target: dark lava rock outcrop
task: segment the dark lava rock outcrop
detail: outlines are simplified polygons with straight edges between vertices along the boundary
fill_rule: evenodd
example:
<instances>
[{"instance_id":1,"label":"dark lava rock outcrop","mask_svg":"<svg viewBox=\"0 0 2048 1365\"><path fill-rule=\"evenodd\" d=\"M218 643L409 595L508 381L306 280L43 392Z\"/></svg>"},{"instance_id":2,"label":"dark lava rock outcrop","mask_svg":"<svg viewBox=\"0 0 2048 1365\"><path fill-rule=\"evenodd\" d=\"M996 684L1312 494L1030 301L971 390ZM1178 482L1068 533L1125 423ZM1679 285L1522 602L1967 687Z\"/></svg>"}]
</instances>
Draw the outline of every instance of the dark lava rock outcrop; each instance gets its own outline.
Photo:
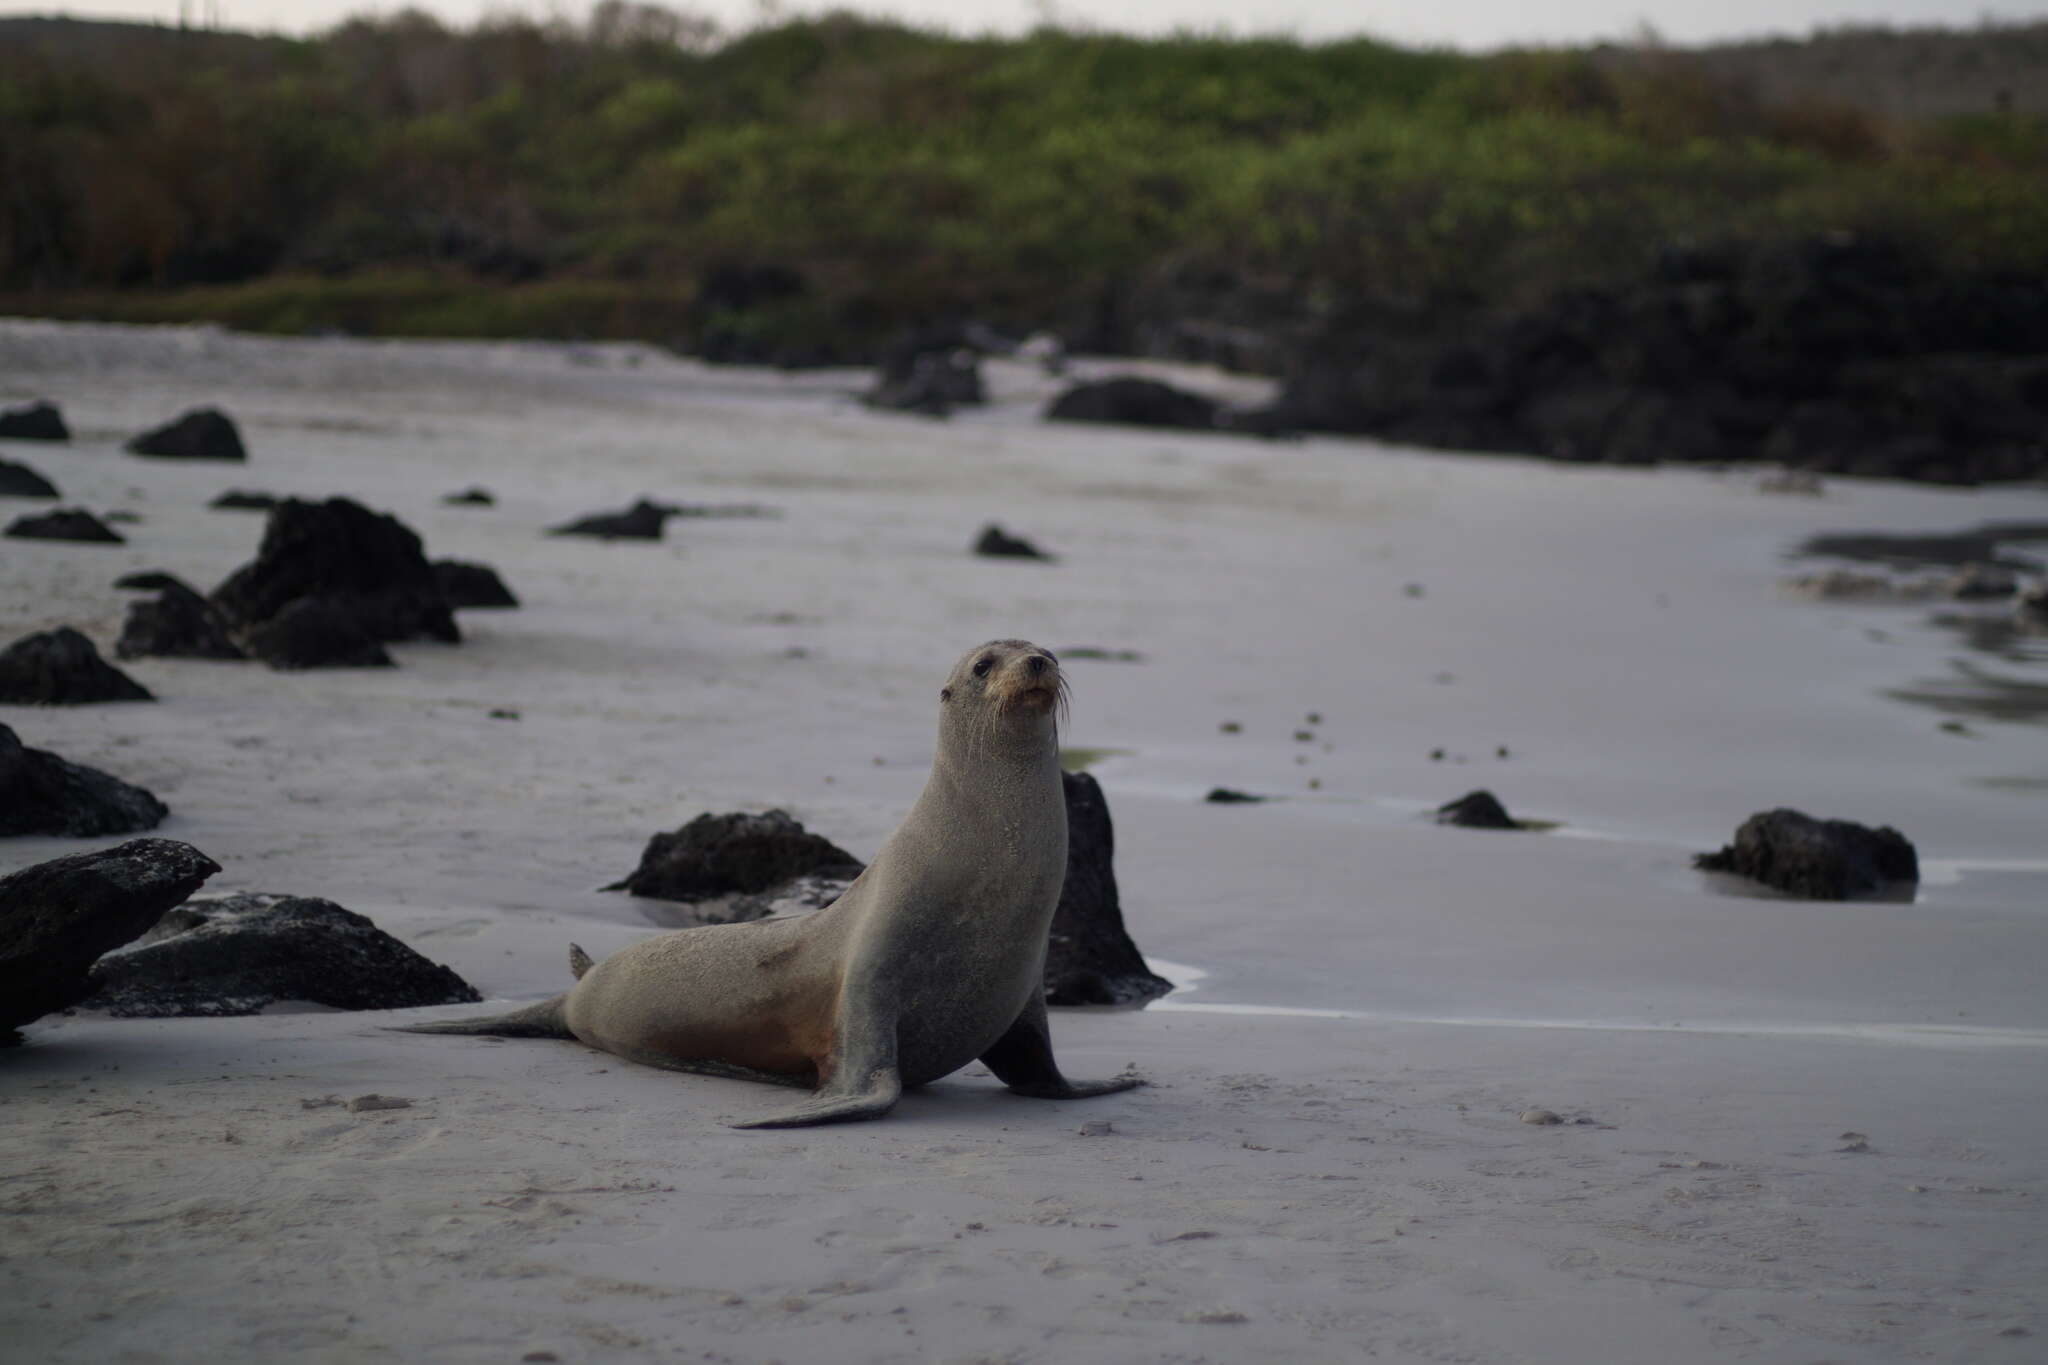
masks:
<instances>
[{"instance_id":1,"label":"dark lava rock outcrop","mask_svg":"<svg viewBox=\"0 0 2048 1365\"><path fill-rule=\"evenodd\" d=\"M439 560L432 563L434 575L449 606L455 609L488 608L515 608L520 604L494 569L481 563L453 560Z\"/></svg>"},{"instance_id":2,"label":"dark lava rock outcrop","mask_svg":"<svg viewBox=\"0 0 2048 1365\"><path fill-rule=\"evenodd\" d=\"M54 499L60 496L58 489L47 479L29 466L0 458L0 496L21 498Z\"/></svg>"},{"instance_id":3,"label":"dark lava rock outcrop","mask_svg":"<svg viewBox=\"0 0 2048 1365\"><path fill-rule=\"evenodd\" d=\"M132 601L114 651L122 659L153 656L232 660L243 660L249 656L231 640L226 623L206 599L184 584L165 575L168 581L155 598Z\"/></svg>"},{"instance_id":4,"label":"dark lava rock outcrop","mask_svg":"<svg viewBox=\"0 0 2048 1365\"><path fill-rule=\"evenodd\" d=\"M27 705L64 705L106 702L155 700L150 693L127 675L104 661L88 638L68 626L23 637L0 652L0 703Z\"/></svg>"},{"instance_id":5,"label":"dark lava rock outcrop","mask_svg":"<svg viewBox=\"0 0 2048 1365\"><path fill-rule=\"evenodd\" d=\"M1834 901L1880 892L1898 884L1919 881L1916 849L1897 831L1887 826L1874 829L1853 822L1815 819L1795 810L1781 808L1752 815L1737 831L1733 843L1716 852L1697 855L1694 865L1702 870L1736 873L1798 897Z\"/></svg>"},{"instance_id":6,"label":"dark lava rock outcrop","mask_svg":"<svg viewBox=\"0 0 2048 1365\"><path fill-rule=\"evenodd\" d=\"M82 509L60 509L47 513L20 517L8 525L4 533L8 538L58 540L90 543L123 544L126 540L94 514Z\"/></svg>"},{"instance_id":7,"label":"dark lava rock outcrop","mask_svg":"<svg viewBox=\"0 0 2048 1365\"><path fill-rule=\"evenodd\" d=\"M379 1010L477 1002L481 996L448 967L434 963L379 929L368 918L323 899L267 894L245 894L190 902L169 911L136 942L102 957L90 972L94 991L82 1004L123 1017L226 1016L254 1014L277 1002L307 1002L344 1010Z\"/></svg>"},{"instance_id":8,"label":"dark lava rock outcrop","mask_svg":"<svg viewBox=\"0 0 2048 1365\"><path fill-rule=\"evenodd\" d=\"M680 514L681 509L641 498L625 511L593 514L550 529L549 534L583 536L604 539L661 539L666 519Z\"/></svg>"},{"instance_id":9,"label":"dark lava rock outcrop","mask_svg":"<svg viewBox=\"0 0 2048 1365\"><path fill-rule=\"evenodd\" d=\"M1541 304L1505 315L1445 317L1439 323L1350 321L1333 326L1295 368L1274 411L1290 427L1366 434L1423 445L1627 464L1766 460L1805 470L1954 483L2037 477L2048 468L2048 282L1947 271L1922 252L1876 238L1832 234L1795 241L1672 249L1634 280L1561 292Z\"/></svg>"},{"instance_id":10,"label":"dark lava rock outcrop","mask_svg":"<svg viewBox=\"0 0 2048 1365\"><path fill-rule=\"evenodd\" d=\"M123 782L97 769L70 762L48 751L25 747L11 728L0 724L0 836L41 835L63 837L95 837L136 833L155 828L168 815L168 808L149 791Z\"/></svg>"},{"instance_id":11,"label":"dark lava rock outcrop","mask_svg":"<svg viewBox=\"0 0 2048 1365\"><path fill-rule=\"evenodd\" d=\"M626 879L603 888L641 896L691 902L734 894L760 895L799 877L814 875L854 877L863 869L860 861L823 838L811 833L784 811L774 809L764 813L702 814L675 832L656 834L649 842L635 871Z\"/></svg>"},{"instance_id":12,"label":"dark lava rock outcrop","mask_svg":"<svg viewBox=\"0 0 2048 1365\"><path fill-rule=\"evenodd\" d=\"M127 442L124 448L134 454L166 458L245 461L247 457L238 429L232 419L217 409L208 407L190 410L172 422L139 435Z\"/></svg>"},{"instance_id":13,"label":"dark lava rock outcrop","mask_svg":"<svg viewBox=\"0 0 2048 1365\"><path fill-rule=\"evenodd\" d=\"M1054 557L1040 550L1031 542L1023 538L1010 536L999 525L992 523L984 527L972 547L973 553L981 556L1019 558L1049 561Z\"/></svg>"},{"instance_id":14,"label":"dark lava rock outcrop","mask_svg":"<svg viewBox=\"0 0 2048 1365\"><path fill-rule=\"evenodd\" d=\"M163 839L140 839L107 850L74 855L31 866L0 880L0 1038L10 1042L13 1027L80 1002L93 988L87 972L96 959L145 932L219 870L218 865L190 845Z\"/></svg>"},{"instance_id":15,"label":"dark lava rock outcrop","mask_svg":"<svg viewBox=\"0 0 2048 1365\"><path fill-rule=\"evenodd\" d=\"M1113 866L1114 838L1108 807L1098 783L1087 773L1062 773L1068 825L1068 862L1060 900L1051 928L1045 971L1046 1003L1057 1006L1124 1005L1155 999L1171 990L1172 983L1152 972L1125 929Z\"/></svg>"},{"instance_id":16,"label":"dark lava rock outcrop","mask_svg":"<svg viewBox=\"0 0 2048 1365\"><path fill-rule=\"evenodd\" d=\"M461 635L419 537L392 516L374 513L345 497L314 503L289 498L271 511L256 559L237 570L212 593L211 603L249 651L278 668L297 668L390 661L383 651L363 645L424 638L455 644Z\"/></svg>"},{"instance_id":17,"label":"dark lava rock outcrop","mask_svg":"<svg viewBox=\"0 0 2048 1365\"><path fill-rule=\"evenodd\" d=\"M46 401L39 401L31 404L0 410L0 439L64 442L70 440L70 433L58 407Z\"/></svg>"},{"instance_id":18,"label":"dark lava rock outcrop","mask_svg":"<svg viewBox=\"0 0 2048 1365\"><path fill-rule=\"evenodd\" d=\"M1500 801L1489 791L1481 789L1469 793L1438 808L1434 816L1436 823L1470 828L1519 830L1519 825L1508 813Z\"/></svg>"}]
</instances>

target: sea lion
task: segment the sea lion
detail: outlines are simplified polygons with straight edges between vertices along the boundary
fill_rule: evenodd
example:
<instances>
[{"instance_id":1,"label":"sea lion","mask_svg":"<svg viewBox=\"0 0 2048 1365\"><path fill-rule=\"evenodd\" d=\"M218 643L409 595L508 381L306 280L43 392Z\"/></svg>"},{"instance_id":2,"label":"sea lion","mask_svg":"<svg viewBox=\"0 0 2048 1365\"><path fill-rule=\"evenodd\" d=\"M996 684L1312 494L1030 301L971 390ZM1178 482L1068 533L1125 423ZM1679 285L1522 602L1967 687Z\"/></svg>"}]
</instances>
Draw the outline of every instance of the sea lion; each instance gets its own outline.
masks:
<instances>
[{"instance_id":1,"label":"sea lion","mask_svg":"<svg viewBox=\"0 0 2048 1365\"><path fill-rule=\"evenodd\" d=\"M1075 1082L1061 1076L1052 1053L1041 984L1050 924L1061 893L1068 845L1065 806L1057 757L1057 723L1067 695L1064 676L1053 653L1019 640L997 640L963 654L941 690L937 754L921 796L863 873L835 903L810 915L697 927L659 935L594 964L579 947L570 949L577 984L563 995L502 1017L412 1026L409 1032L568 1037L645 1065L816 1088L812 1099L787 1112L733 1126L790 1127L879 1116L894 1106L903 1088L926 1084L979 1058L1013 1093L1055 1100L1118 1092L1141 1083L1137 1077Z\"/></svg>"}]
</instances>

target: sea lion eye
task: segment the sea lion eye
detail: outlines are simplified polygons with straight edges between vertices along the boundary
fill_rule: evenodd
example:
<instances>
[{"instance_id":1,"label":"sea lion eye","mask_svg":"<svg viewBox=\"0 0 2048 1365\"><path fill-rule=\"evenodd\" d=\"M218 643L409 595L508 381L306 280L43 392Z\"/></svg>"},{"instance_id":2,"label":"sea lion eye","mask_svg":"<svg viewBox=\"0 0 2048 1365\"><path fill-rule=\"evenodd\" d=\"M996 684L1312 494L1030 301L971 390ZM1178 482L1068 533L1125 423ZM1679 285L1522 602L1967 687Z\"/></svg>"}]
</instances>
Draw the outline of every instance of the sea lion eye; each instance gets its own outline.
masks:
<instances>
[{"instance_id":1,"label":"sea lion eye","mask_svg":"<svg viewBox=\"0 0 2048 1365\"><path fill-rule=\"evenodd\" d=\"M974 676L978 678L986 676L993 666L994 661L992 657L982 657L973 667L972 672Z\"/></svg>"}]
</instances>

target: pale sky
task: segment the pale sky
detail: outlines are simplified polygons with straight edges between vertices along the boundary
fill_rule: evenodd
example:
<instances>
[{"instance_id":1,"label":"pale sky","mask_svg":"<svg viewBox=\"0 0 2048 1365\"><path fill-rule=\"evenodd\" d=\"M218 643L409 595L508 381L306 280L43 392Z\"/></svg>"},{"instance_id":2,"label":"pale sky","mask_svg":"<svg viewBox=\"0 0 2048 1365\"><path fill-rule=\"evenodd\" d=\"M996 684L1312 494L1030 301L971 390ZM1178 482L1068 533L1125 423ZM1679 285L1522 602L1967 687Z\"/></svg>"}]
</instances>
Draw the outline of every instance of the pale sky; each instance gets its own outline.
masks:
<instances>
[{"instance_id":1,"label":"pale sky","mask_svg":"<svg viewBox=\"0 0 2048 1365\"><path fill-rule=\"evenodd\" d=\"M963 32L1015 32L1050 18L1066 26L1146 33L1185 29L1324 38L1364 33L1401 42L1477 49L1517 43L1573 44L1601 40L1627 41L1649 25L1667 41L1686 44L1764 35L1804 35L1817 26L1856 24L1971 26L1982 20L2025 21L2048 18L2048 0L2000 0L1982 8L1960 0L1555 0L1544 6L1521 0L1255 0L922 0L885 0L847 5L821 0L700 0L668 7L710 15L731 29L757 23L764 11L791 16L846 7ZM219 27L300 33L323 29L352 14L404 8L390 0L27 0L0 0L0 14L63 14L176 23L182 4L195 20L210 16ZM464 25L488 10L580 16L589 8L582 0L423 0L417 6Z\"/></svg>"}]
</instances>

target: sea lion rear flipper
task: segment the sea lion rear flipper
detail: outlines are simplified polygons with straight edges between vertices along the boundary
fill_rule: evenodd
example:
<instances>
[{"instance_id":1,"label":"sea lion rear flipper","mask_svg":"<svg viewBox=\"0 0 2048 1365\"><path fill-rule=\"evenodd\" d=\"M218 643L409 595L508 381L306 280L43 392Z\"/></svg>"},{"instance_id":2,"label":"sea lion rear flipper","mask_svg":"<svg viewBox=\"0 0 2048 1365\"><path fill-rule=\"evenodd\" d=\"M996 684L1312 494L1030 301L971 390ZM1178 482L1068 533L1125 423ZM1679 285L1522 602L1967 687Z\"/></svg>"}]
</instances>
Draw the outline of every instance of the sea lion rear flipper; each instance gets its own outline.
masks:
<instances>
[{"instance_id":1,"label":"sea lion rear flipper","mask_svg":"<svg viewBox=\"0 0 2048 1365\"><path fill-rule=\"evenodd\" d=\"M772 1128L805 1126L878 1117L892 1108L900 1096L902 1088L899 1075L893 1068L870 1073L864 1086L858 1090L829 1087L820 1091L809 1101L792 1110L766 1118L730 1124L735 1128Z\"/></svg>"},{"instance_id":2,"label":"sea lion rear flipper","mask_svg":"<svg viewBox=\"0 0 2048 1365\"><path fill-rule=\"evenodd\" d=\"M895 1022L867 1016L857 1009L847 1009L841 1019L834 1054L819 1068L825 1079L809 1102L775 1116L729 1125L738 1128L795 1127L879 1117L895 1105L903 1090L897 1063Z\"/></svg>"},{"instance_id":3,"label":"sea lion rear flipper","mask_svg":"<svg viewBox=\"0 0 2048 1365\"><path fill-rule=\"evenodd\" d=\"M1099 1081L1070 1081L1060 1073L1052 1052L1043 997L1034 996L1009 1029L979 1059L1014 1093L1036 1098L1075 1099L1117 1092L1145 1084L1141 1077L1127 1075Z\"/></svg>"},{"instance_id":4,"label":"sea lion rear flipper","mask_svg":"<svg viewBox=\"0 0 2048 1365\"><path fill-rule=\"evenodd\" d=\"M572 942L569 946L569 964L574 977L580 980L593 964L593 959L578 945Z\"/></svg>"}]
</instances>

